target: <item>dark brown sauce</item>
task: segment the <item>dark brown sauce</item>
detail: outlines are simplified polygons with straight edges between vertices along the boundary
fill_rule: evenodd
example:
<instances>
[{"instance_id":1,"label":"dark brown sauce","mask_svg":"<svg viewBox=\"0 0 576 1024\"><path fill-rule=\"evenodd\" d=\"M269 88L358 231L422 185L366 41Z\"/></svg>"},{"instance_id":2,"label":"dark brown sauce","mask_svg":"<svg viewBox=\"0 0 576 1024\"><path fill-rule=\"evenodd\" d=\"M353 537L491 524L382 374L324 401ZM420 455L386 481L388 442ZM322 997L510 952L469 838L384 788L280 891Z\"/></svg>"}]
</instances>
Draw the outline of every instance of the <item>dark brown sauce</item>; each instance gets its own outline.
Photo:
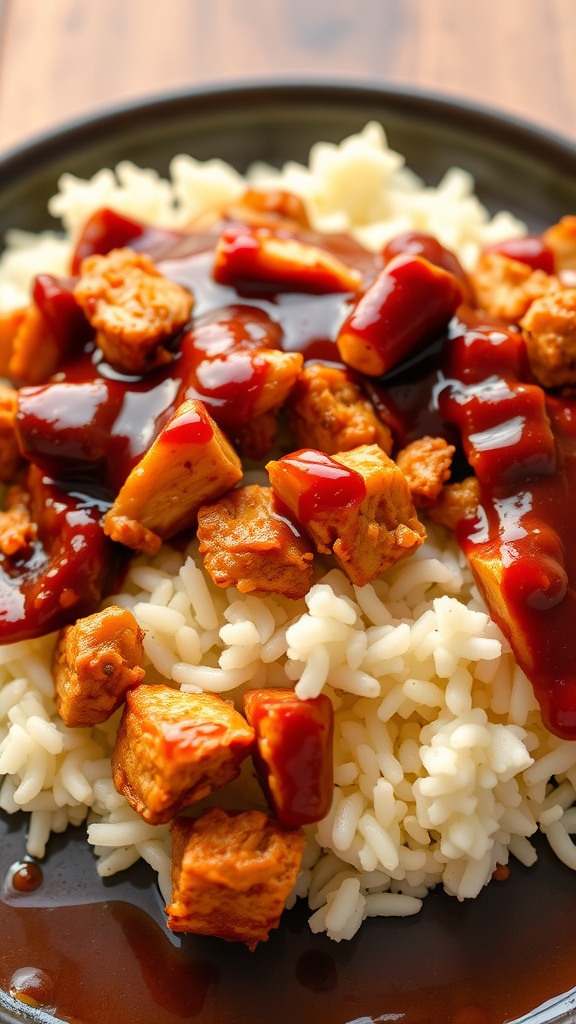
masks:
<instances>
[{"instance_id":1,"label":"dark brown sauce","mask_svg":"<svg viewBox=\"0 0 576 1024\"><path fill-rule=\"evenodd\" d=\"M283 917L281 927L252 954L244 946L196 936L171 936L165 927L161 901L148 869L141 864L109 880L100 880L82 830L75 836L53 836L42 888L36 893L3 897L1 906L0 985L8 992L16 973L25 969L44 974L52 984L44 1005L54 1007L60 1019L81 1024L172 1024L193 1019L200 1024L294 1024L346 1024L353 1021L401 1020L403 1024L505 1024L576 984L576 889L573 875L540 843L540 862L529 870L512 861L509 881L490 884L477 900L461 903L441 893L430 894L416 918L368 920L352 942L333 943L324 935L314 936L307 926L308 909L303 900ZM24 828L18 829L13 821L0 824L0 871L5 875L24 846Z\"/></svg>"}]
</instances>

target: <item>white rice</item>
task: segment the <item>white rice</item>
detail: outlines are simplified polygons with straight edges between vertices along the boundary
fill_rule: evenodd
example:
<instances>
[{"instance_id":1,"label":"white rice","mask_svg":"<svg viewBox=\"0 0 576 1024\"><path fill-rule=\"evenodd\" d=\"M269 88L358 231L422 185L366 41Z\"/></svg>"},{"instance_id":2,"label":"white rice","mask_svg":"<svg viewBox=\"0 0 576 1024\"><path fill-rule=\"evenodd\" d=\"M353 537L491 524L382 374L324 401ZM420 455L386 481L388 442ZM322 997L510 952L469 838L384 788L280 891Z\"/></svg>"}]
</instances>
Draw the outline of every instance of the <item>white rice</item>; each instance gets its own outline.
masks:
<instances>
[{"instance_id":1,"label":"white rice","mask_svg":"<svg viewBox=\"0 0 576 1024\"><path fill-rule=\"evenodd\" d=\"M307 829L308 844L292 899L307 897L311 910L310 927L337 940L352 938L365 917L417 914L426 893L437 884L459 899L476 896L510 854L529 866L537 857L530 838L540 827L560 859L576 869L576 744L559 740L544 729L531 688L483 606L463 555L443 532L431 526L428 540L414 556L364 588L353 587L339 570L318 568L316 582L304 600L246 597L216 588L204 571L194 542L183 555L166 547L153 559L137 558L132 565L124 592L110 601L132 609L145 632L146 681L162 681L192 692L207 690L239 702L246 688L292 685L303 700L327 692L335 709L335 783L332 807L323 822ZM49 664L54 637L0 647L0 806L5 812L30 811L27 852L42 858L51 832L86 821L102 877L126 869L142 856L156 870L165 900L171 894L169 829L146 824L113 788L109 759L120 714L94 730L67 730L56 714ZM281 172L255 165L249 176L253 184L287 188L304 197L314 228L350 232L374 251L397 232L413 228L434 233L470 267L483 244L523 233L524 227L504 212L491 220L474 195L472 178L464 171L451 169L436 188L426 188L388 147L381 126L372 124L338 146L320 143L312 149L309 168L289 163ZM218 160L203 164L182 155L172 162L170 182L125 162L84 182L65 174L50 207L67 229L67 238L11 233L0 266L0 310L27 304L31 278L38 272L64 272L77 234L87 216L103 204L158 226L183 226L211 214L240 196L246 182ZM249 764L220 797L227 807L264 805Z\"/></svg>"}]
</instances>

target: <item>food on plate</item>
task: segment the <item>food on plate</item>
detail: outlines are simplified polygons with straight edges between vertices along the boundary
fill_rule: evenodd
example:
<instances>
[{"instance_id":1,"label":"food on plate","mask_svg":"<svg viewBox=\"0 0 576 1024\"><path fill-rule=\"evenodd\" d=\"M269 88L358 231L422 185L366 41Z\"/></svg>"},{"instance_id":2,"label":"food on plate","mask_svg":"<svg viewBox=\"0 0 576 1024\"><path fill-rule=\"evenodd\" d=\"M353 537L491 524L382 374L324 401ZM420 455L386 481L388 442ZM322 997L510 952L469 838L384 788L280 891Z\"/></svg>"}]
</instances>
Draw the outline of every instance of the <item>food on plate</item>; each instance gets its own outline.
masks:
<instances>
[{"instance_id":1,"label":"food on plate","mask_svg":"<svg viewBox=\"0 0 576 1024\"><path fill-rule=\"evenodd\" d=\"M107 720L125 700L127 691L141 683L145 673L141 665L143 654L142 642L144 634L130 611L119 607L110 606L61 630L54 653L53 668L55 699L59 714L65 725L71 728L91 727Z\"/></svg>"},{"instance_id":2,"label":"food on plate","mask_svg":"<svg viewBox=\"0 0 576 1024\"><path fill-rule=\"evenodd\" d=\"M144 372L171 360L173 356L166 346L180 329L188 323L193 304L191 294L158 272L150 259L127 248L112 250L109 254L89 256L81 262L78 280L73 289L74 298L96 332L94 340L111 366L127 373Z\"/></svg>"},{"instance_id":3,"label":"food on plate","mask_svg":"<svg viewBox=\"0 0 576 1024\"><path fill-rule=\"evenodd\" d=\"M269 688L261 690L251 690L244 694L244 709L248 722L255 729L256 745L253 760L260 783L278 822L285 827L295 827L320 821L328 813L332 801L333 781L333 709L330 700L323 694L305 701L299 700L293 690L282 688Z\"/></svg>"},{"instance_id":4,"label":"food on plate","mask_svg":"<svg viewBox=\"0 0 576 1024\"><path fill-rule=\"evenodd\" d=\"M172 901L167 908L169 928L173 931L191 931L246 943L251 950L268 938L270 930L277 927L288 896L294 885L306 840L301 830L285 831L263 813L255 810L231 813L213 807L196 819L176 818L171 827L174 860L173 873Z\"/></svg>"},{"instance_id":5,"label":"food on plate","mask_svg":"<svg viewBox=\"0 0 576 1024\"><path fill-rule=\"evenodd\" d=\"M203 556L205 568L218 587L235 587L240 593L277 593L293 599L303 598L312 586L314 548L304 533L297 530L275 498L271 489L254 484L232 491L214 504L204 506L199 510L197 536L200 543L199 552Z\"/></svg>"},{"instance_id":6,"label":"food on plate","mask_svg":"<svg viewBox=\"0 0 576 1024\"><path fill-rule=\"evenodd\" d=\"M506 213L489 219L464 172L450 170L437 188L423 188L373 124L339 146L317 145L308 168L253 168L247 181L224 165L176 158L171 185L126 164L86 185L66 175L50 210L64 220L65 236L9 244L0 266L0 362L11 383L0 394L8 496L0 520L0 808L30 811L27 853L42 858L51 832L86 821L102 877L124 870L142 856L155 866L171 929L238 939L253 949L277 925L284 905L306 896L311 910L310 927L338 941L352 937L367 916L416 914L435 885L462 899L476 896L511 856L530 866L537 857L529 838L540 828L564 862L574 863L570 810L576 799L576 706L570 649L576 570L568 498L576 483L571 334L574 218L568 217L536 239Z\"/></svg>"},{"instance_id":7,"label":"food on plate","mask_svg":"<svg viewBox=\"0 0 576 1024\"><path fill-rule=\"evenodd\" d=\"M187 527L194 528L200 507L229 490L242 478L241 463L230 442L210 416L202 403L194 400L187 400L181 404L126 479L103 521L104 531L112 539L133 549L153 554L160 548L163 539L170 538Z\"/></svg>"},{"instance_id":8,"label":"food on plate","mask_svg":"<svg viewBox=\"0 0 576 1024\"><path fill-rule=\"evenodd\" d=\"M332 556L353 583L362 586L374 579L400 559L411 554L425 540L425 529L417 518L406 479L393 461L376 445L364 446L330 456L312 449L303 449L266 464L272 488L293 517L312 539L320 553Z\"/></svg>"},{"instance_id":9,"label":"food on plate","mask_svg":"<svg viewBox=\"0 0 576 1024\"><path fill-rule=\"evenodd\" d=\"M196 803L237 776L242 762L250 753L254 739L254 732L243 717L222 698L209 694L183 693L163 684L138 687L128 693L114 748L112 770L115 787L147 822L159 825L171 820L181 808Z\"/></svg>"}]
</instances>

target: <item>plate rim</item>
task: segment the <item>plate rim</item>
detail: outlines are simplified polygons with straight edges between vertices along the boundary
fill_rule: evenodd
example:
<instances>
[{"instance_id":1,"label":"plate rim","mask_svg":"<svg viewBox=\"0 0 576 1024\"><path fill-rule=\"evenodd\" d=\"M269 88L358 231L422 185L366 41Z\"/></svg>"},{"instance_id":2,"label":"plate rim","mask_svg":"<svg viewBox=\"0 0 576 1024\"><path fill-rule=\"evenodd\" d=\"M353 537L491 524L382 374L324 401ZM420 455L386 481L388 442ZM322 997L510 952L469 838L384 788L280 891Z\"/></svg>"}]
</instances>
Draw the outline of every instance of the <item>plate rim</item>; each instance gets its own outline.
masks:
<instances>
[{"instance_id":1,"label":"plate rim","mask_svg":"<svg viewBox=\"0 0 576 1024\"><path fill-rule=\"evenodd\" d=\"M318 104L348 106L363 100L391 106L408 116L426 112L455 126L477 131L495 141L504 137L509 147L525 149L537 142L547 153L539 152L538 157L553 160L558 169L574 172L576 168L576 141L520 116L466 99L457 98L442 92L358 79L343 82L330 78L293 78L273 77L207 84L181 89L148 94L130 100L103 106L80 116L67 119L0 152L0 191L21 175L30 172L30 163L34 162L36 171L50 157L56 141L63 151L78 147L84 140L94 143L106 134L119 132L125 126L131 129L169 109L185 114L220 108L225 100L230 109L244 107L253 100L260 106L271 106L276 102L293 102L301 104L310 100L311 92Z\"/></svg>"}]
</instances>

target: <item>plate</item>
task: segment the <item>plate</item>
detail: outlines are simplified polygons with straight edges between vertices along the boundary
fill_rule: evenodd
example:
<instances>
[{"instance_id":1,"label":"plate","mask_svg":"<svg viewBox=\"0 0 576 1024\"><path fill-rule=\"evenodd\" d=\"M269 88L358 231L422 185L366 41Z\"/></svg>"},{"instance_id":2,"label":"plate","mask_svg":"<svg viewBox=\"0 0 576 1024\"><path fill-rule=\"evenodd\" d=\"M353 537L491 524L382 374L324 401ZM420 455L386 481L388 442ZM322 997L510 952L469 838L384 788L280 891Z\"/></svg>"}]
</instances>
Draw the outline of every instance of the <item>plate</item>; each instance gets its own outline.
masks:
<instances>
[{"instance_id":1,"label":"plate","mask_svg":"<svg viewBox=\"0 0 576 1024\"><path fill-rule=\"evenodd\" d=\"M96 877L93 858L80 832L53 838L44 867L44 883L36 893L0 901L0 988L6 989L15 970L37 968L48 976L57 1017L29 1010L0 994L0 1022L61 1019L84 1024L174 1024L191 1019L199 1024L285 1024L374 1024L385 1021L423 1024L502 1024L516 1019L532 1023L576 1020L576 997L559 995L576 984L576 877L541 846L539 863L531 870L515 864L507 883L492 883L477 900L461 904L441 893L431 894L417 918L368 920L353 941L339 944L310 933L302 904L283 916L281 927L252 955L242 946L194 936L172 937L166 932L160 898L145 864L104 882ZM14 226L37 230L51 225L45 205L64 169L84 177L125 157L165 173L171 156L184 150L202 160L219 155L242 171L256 158L279 164L287 159L306 160L311 143L319 139L338 141L374 118L383 123L392 146L405 154L410 166L431 184L455 163L475 175L479 195L491 210L508 208L536 231L576 208L576 148L554 136L483 110L424 95L358 86L275 83L177 95L117 110L71 126L6 155L0 162L0 234ZM4 816L0 823L0 881L24 852L25 821Z\"/></svg>"}]
</instances>

